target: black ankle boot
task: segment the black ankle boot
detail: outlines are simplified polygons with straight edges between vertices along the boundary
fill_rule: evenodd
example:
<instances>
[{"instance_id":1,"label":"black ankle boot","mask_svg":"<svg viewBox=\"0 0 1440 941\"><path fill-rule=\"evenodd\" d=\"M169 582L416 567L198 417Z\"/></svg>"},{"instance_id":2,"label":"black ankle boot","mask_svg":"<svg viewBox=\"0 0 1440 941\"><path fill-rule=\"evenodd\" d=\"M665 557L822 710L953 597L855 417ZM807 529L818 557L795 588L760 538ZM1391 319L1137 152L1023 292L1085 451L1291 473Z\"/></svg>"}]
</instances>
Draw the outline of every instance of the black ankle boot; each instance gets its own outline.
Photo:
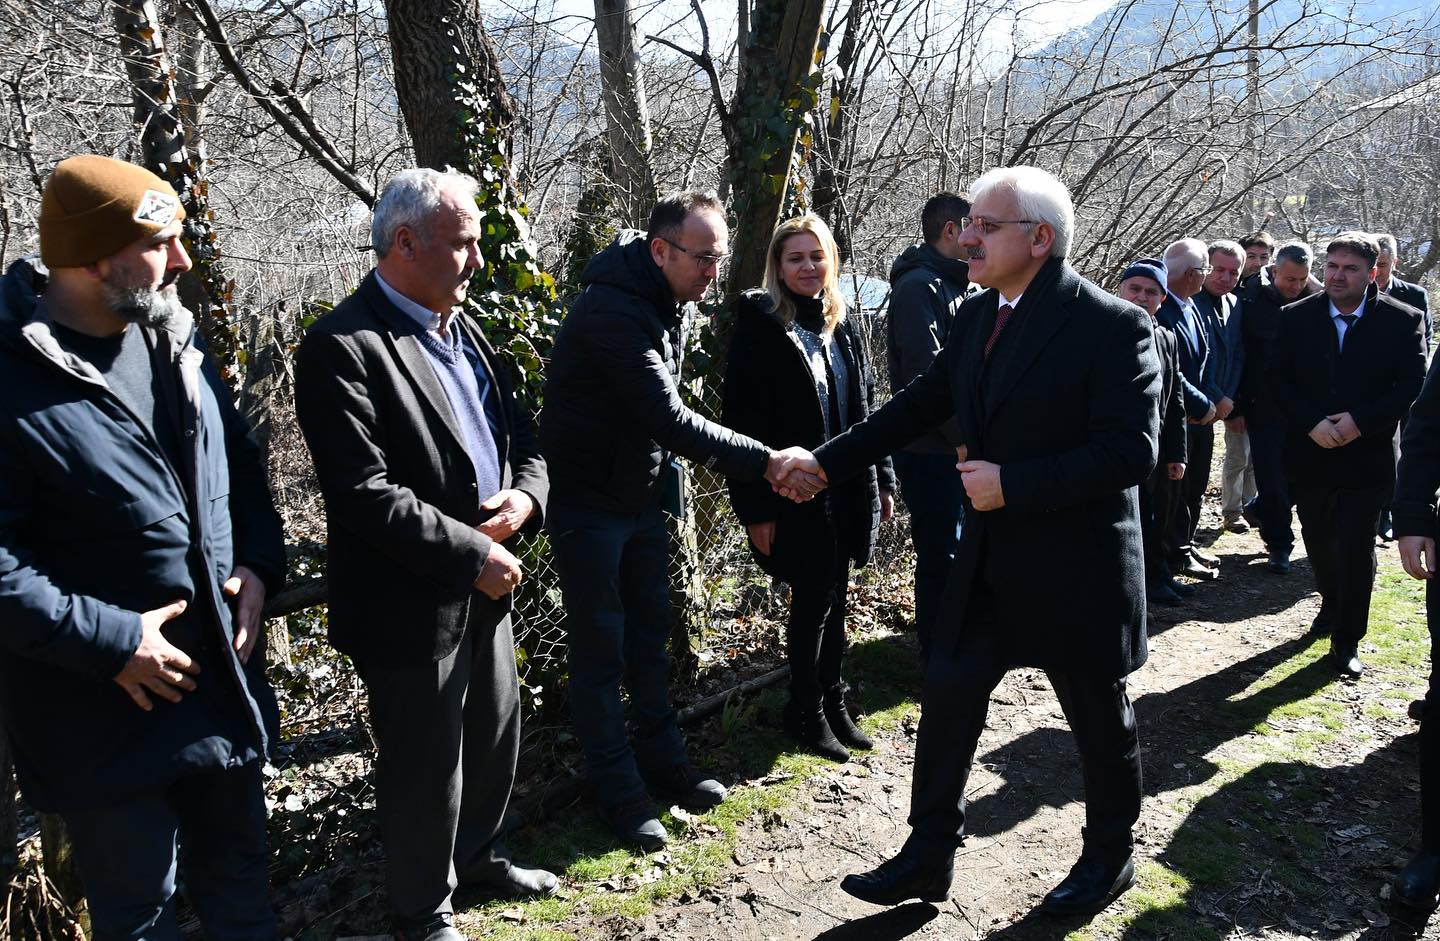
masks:
<instances>
[{"instance_id":1,"label":"black ankle boot","mask_svg":"<svg viewBox=\"0 0 1440 941\"><path fill-rule=\"evenodd\" d=\"M785 709L783 725L786 731L801 744L811 751L840 763L847 762L850 756L848 750L836 737L827 721L821 704L801 707L792 699Z\"/></svg>"},{"instance_id":2,"label":"black ankle boot","mask_svg":"<svg viewBox=\"0 0 1440 941\"><path fill-rule=\"evenodd\" d=\"M823 698L824 715L834 736L843 744L852 748L867 750L873 748L873 741L855 723L848 711L845 699L846 688L844 684L837 684L826 691Z\"/></svg>"}]
</instances>

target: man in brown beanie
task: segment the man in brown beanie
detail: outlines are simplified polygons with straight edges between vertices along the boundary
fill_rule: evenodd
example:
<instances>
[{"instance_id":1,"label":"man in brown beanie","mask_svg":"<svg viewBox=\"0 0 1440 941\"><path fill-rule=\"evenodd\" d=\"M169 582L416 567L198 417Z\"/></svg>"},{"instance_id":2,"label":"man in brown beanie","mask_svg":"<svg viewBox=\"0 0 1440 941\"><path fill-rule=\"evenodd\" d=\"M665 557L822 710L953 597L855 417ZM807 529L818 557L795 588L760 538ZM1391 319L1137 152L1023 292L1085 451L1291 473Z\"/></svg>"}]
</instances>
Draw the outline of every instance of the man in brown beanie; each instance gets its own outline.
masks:
<instances>
[{"instance_id":1,"label":"man in brown beanie","mask_svg":"<svg viewBox=\"0 0 1440 941\"><path fill-rule=\"evenodd\" d=\"M23 258L0 281L0 715L14 748L21 787L30 805L62 816L74 842L96 939L179 939L173 899L179 857L189 900L208 938L269 939L277 936L268 890L261 766L278 721L273 694L264 679L260 611L284 578L283 537L256 447L209 358L197 347L192 316L176 298L174 282L191 264L179 239L184 212L172 188L149 170L89 154L60 162L44 188L40 219L41 263Z\"/></svg>"}]
</instances>

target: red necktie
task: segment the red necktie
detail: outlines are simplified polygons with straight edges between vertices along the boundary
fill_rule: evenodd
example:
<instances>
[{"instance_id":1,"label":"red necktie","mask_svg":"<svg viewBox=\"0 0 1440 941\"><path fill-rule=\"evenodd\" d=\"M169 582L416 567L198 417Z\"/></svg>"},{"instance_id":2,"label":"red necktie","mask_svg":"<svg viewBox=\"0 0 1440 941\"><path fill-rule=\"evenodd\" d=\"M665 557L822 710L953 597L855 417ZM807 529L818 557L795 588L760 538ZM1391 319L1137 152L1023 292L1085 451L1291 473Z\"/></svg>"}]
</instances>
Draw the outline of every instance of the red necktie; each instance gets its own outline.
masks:
<instances>
[{"instance_id":1,"label":"red necktie","mask_svg":"<svg viewBox=\"0 0 1440 941\"><path fill-rule=\"evenodd\" d=\"M994 326L991 334L984 348L984 360L988 358L998 338L1013 312L1013 308L1008 304L1002 304L997 311Z\"/></svg>"}]
</instances>

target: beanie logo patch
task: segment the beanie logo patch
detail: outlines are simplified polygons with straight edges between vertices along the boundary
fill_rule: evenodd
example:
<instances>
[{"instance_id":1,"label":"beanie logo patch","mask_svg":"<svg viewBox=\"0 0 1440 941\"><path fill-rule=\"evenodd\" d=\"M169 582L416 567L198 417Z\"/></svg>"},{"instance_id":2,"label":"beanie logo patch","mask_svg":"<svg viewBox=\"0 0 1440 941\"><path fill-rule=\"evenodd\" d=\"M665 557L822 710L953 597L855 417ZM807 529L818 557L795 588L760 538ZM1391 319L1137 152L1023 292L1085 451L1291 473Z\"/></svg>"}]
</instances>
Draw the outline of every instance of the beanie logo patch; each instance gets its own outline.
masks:
<instances>
[{"instance_id":1,"label":"beanie logo patch","mask_svg":"<svg viewBox=\"0 0 1440 941\"><path fill-rule=\"evenodd\" d=\"M176 218L178 207L178 200L171 195L153 190L147 190L142 197L133 216L134 220L138 222L161 226L167 225Z\"/></svg>"}]
</instances>

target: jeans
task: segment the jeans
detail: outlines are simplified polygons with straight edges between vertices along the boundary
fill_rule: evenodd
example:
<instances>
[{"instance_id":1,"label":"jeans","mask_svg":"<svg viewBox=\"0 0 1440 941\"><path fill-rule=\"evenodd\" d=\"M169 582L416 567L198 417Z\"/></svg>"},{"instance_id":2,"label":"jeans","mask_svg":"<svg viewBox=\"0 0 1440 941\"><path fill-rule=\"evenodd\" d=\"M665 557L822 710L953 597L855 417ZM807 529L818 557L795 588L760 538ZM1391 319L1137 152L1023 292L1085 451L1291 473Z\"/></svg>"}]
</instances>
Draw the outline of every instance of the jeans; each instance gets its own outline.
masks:
<instances>
[{"instance_id":1,"label":"jeans","mask_svg":"<svg viewBox=\"0 0 1440 941\"><path fill-rule=\"evenodd\" d=\"M669 696L670 665L667 646L671 628L668 537L664 512L656 506L634 515L616 515L552 503L546 521L565 605L570 704L574 729L585 758L588 783L599 800L609 807L644 795L642 772L661 771L686 760L685 748ZM633 750L627 736L620 686L622 679L629 694L635 733Z\"/></svg>"},{"instance_id":2,"label":"jeans","mask_svg":"<svg viewBox=\"0 0 1440 941\"><path fill-rule=\"evenodd\" d=\"M177 866L183 868L186 894L207 939L222 941L268 941L277 937L276 923L268 898L268 855L266 849L266 810L262 794L260 761L239 768L187 775L153 796L112 806L61 813L72 837L90 911L93 941L179 941L174 902Z\"/></svg>"},{"instance_id":3,"label":"jeans","mask_svg":"<svg viewBox=\"0 0 1440 941\"><path fill-rule=\"evenodd\" d=\"M902 451L893 456L894 466L908 510L912 542L916 556L915 591L915 622L922 659L928 659L948 575L957 550L964 516L963 503L964 488L954 454L926 454Z\"/></svg>"},{"instance_id":4,"label":"jeans","mask_svg":"<svg viewBox=\"0 0 1440 941\"><path fill-rule=\"evenodd\" d=\"M1250 444L1248 432L1233 432L1227 426L1224 435L1224 456L1221 481L1222 501L1222 518L1227 523L1239 519L1242 505L1255 498L1256 494L1255 472L1251 458Z\"/></svg>"}]
</instances>

